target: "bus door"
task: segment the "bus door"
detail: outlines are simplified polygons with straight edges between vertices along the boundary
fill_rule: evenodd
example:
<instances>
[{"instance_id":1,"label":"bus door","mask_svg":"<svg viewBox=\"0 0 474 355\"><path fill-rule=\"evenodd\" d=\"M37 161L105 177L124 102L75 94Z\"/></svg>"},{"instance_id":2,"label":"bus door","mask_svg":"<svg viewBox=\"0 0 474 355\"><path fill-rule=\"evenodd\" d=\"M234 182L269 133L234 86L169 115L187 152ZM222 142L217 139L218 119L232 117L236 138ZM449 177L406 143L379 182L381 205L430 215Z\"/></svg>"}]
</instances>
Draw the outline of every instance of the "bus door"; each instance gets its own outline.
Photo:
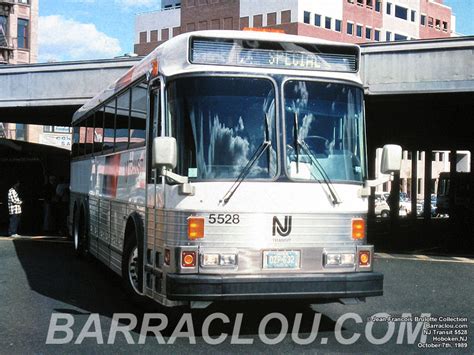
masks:
<instances>
[{"instance_id":1,"label":"bus door","mask_svg":"<svg viewBox=\"0 0 474 355\"><path fill-rule=\"evenodd\" d=\"M156 234L160 232L156 225L160 220L160 212L162 207L163 195L161 180L156 170L152 168L151 164L152 158L152 147L154 137L160 136L162 128L161 89L159 80L155 80L150 86L148 105L149 105L149 121L147 145L147 200L145 238L145 268L144 277L145 293L149 296L154 298L160 293L161 289L163 254L163 250L156 241L161 238Z\"/></svg>"}]
</instances>

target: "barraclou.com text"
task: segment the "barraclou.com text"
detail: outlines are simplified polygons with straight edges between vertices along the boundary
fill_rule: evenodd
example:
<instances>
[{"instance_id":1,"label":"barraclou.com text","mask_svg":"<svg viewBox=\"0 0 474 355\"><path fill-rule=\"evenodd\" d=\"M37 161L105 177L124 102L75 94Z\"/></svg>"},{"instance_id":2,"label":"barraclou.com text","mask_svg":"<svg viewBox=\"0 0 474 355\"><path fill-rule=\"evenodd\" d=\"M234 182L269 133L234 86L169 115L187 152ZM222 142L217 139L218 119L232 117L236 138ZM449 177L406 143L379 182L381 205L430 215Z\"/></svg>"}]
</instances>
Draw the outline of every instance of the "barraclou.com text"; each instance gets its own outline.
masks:
<instances>
[{"instance_id":1,"label":"barraclou.com text","mask_svg":"<svg viewBox=\"0 0 474 355\"><path fill-rule=\"evenodd\" d=\"M126 313L114 313L108 332L103 332L100 315L96 313L90 314L81 329L77 332L73 315L64 313L52 313L45 344L82 344L86 339L100 344L114 344L120 337L129 344L143 344L152 341L162 344L174 344L178 338L184 339L191 344L196 344L196 340L201 337L207 344L216 345L228 342L232 344L249 345L257 341L270 345L281 343L288 335L293 342L299 345L306 345L314 343L325 344L329 343L327 337L318 336L321 319L321 313L314 313L311 328L302 329L302 313L295 314L292 325L283 314L274 312L264 316L258 324L257 337L242 331L245 318L243 313L237 313L232 321L225 313L211 313L200 324L196 330L191 313L184 313L174 327L169 326L169 321L167 315L160 313L148 313L144 314L139 327L137 318L134 314ZM397 344L403 344L426 343L426 336L423 331L424 321L414 321L410 314L405 314L397 321L392 321L393 317L385 313L377 313L367 319L362 333L344 331L364 322L360 315L353 313L345 313L337 319L334 326L334 338L339 344L352 345L359 341L363 337L373 345L382 345L395 338ZM231 333L215 331L215 327L221 330L224 325L232 329ZM379 319L387 319L387 322L373 321ZM429 317L429 314L422 314L421 317ZM214 331L209 331L212 325ZM269 327L271 321L273 326Z\"/></svg>"}]
</instances>

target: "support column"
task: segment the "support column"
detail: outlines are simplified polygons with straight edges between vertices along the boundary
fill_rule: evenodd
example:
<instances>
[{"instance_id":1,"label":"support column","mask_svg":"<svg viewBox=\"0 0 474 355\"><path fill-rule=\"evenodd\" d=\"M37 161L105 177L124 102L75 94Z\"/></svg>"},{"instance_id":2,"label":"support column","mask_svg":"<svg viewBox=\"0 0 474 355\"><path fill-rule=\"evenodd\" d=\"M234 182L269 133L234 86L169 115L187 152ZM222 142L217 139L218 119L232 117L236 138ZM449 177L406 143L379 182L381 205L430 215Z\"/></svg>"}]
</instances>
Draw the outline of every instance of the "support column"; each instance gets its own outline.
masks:
<instances>
[{"instance_id":1,"label":"support column","mask_svg":"<svg viewBox=\"0 0 474 355\"><path fill-rule=\"evenodd\" d=\"M456 180L454 176L456 172L457 158L457 154L455 149L451 149L449 154L450 168L449 194L449 206L448 211L450 221L452 226L455 227L456 225L455 204L455 196L454 192L455 190Z\"/></svg>"},{"instance_id":2,"label":"support column","mask_svg":"<svg viewBox=\"0 0 474 355\"><path fill-rule=\"evenodd\" d=\"M424 188L424 220L429 223L431 219L431 196L432 174L432 150L428 148L425 152L424 171L425 171Z\"/></svg>"},{"instance_id":3,"label":"support column","mask_svg":"<svg viewBox=\"0 0 474 355\"><path fill-rule=\"evenodd\" d=\"M418 195L417 187L418 171L417 173L418 161L418 151L414 150L413 149L411 156L412 156L411 161L411 206L412 210L411 219L416 221L417 217L417 193Z\"/></svg>"},{"instance_id":4,"label":"support column","mask_svg":"<svg viewBox=\"0 0 474 355\"><path fill-rule=\"evenodd\" d=\"M391 225L392 233L398 229L399 225L399 217L400 195L400 173L394 173L394 177L391 186L390 196L388 201L390 208L390 220Z\"/></svg>"}]
</instances>

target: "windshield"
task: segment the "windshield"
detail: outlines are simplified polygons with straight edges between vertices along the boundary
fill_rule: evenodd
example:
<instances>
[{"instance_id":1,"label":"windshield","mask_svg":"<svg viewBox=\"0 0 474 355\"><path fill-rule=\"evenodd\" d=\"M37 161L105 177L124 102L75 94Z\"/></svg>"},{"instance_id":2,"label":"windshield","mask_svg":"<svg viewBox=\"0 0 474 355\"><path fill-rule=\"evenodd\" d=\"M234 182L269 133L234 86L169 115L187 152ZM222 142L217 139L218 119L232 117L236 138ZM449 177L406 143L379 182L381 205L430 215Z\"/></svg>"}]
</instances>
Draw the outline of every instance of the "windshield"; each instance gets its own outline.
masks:
<instances>
[{"instance_id":1,"label":"windshield","mask_svg":"<svg viewBox=\"0 0 474 355\"><path fill-rule=\"evenodd\" d=\"M212 77L181 78L170 83L167 90L168 108L171 133L178 141L178 162L177 173L193 179L237 179L246 166L249 170L245 179L264 179L273 178L276 174L275 105L275 92L271 81L265 79ZM259 156L254 163L248 164L265 143L269 147Z\"/></svg>"},{"instance_id":2,"label":"windshield","mask_svg":"<svg viewBox=\"0 0 474 355\"><path fill-rule=\"evenodd\" d=\"M351 181L362 182L365 177L365 148L363 110L363 94L361 89L349 85L308 81L292 80L285 83L284 89L286 140L286 153L287 173L291 179L318 181L324 180L324 174L332 182Z\"/></svg>"}]
</instances>

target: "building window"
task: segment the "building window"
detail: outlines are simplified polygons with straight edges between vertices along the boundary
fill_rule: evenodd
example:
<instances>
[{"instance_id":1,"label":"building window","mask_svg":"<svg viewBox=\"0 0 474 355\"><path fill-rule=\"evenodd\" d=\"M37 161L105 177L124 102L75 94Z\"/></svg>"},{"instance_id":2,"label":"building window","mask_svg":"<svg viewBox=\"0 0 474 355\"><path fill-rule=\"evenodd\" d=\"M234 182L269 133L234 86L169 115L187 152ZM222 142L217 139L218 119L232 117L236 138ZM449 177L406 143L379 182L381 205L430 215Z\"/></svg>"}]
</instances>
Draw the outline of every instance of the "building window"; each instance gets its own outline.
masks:
<instances>
[{"instance_id":1,"label":"building window","mask_svg":"<svg viewBox=\"0 0 474 355\"><path fill-rule=\"evenodd\" d=\"M5 35L7 34L8 24L8 18L5 16L0 16L0 31L2 31L1 34Z\"/></svg>"},{"instance_id":2,"label":"building window","mask_svg":"<svg viewBox=\"0 0 474 355\"><path fill-rule=\"evenodd\" d=\"M208 21L200 21L198 24L198 30L208 30ZM163 39L164 41L164 38Z\"/></svg>"},{"instance_id":3,"label":"building window","mask_svg":"<svg viewBox=\"0 0 474 355\"><path fill-rule=\"evenodd\" d=\"M346 31L348 35L353 35L353 23L347 22L347 31Z\"/></svg>"},{"instance_id":4,"label":"building window","mask_svg":"<svg viewBox=\"0 0 474 355\"><path fill-rule=\"evenodd\" d=\"M325 17L325 28L327 29L331 29L331 21L332 21L331 17Z\"/></svg>"},{"instance_id":5,"label":"building window","mask_svg":"<svg viewBox=\"0 0 474 355\"><path fill-rule=\"evenodd\" d=\"M272 12L274 13L268 13L267 16L267 26L271 26L276 25L276 12Z\"/></svg>"},{"instance_id":6,"label":"building window","mask_svg":"<svg viewBox=\"0 0 474 355\"><path fill-rule=\"evenodd\" d=\"M24 19L18 19L18 48L24 49L28 49L29 47L29 21Z\"/></svg>"},{"instance_id":7,"label":"building window","mask_svg":"<svg viewBox=\"0 0 474 355\"><path fill-rule=\"evenodd\" d=\"M363 6L363 0L357 0L357 5L359 6Z\"/></svg>"},{"instance_id":8,"label":"building window","mask_svg":"<svg viewBox=\"0 0 474 355\"><path fill-rule=\"evenodd\" d=\"M248 28L249 26L249 18L248 16L246 17L241 17L240 20L240 28L241 30L245 28Z\"/></svg>"},{"instance_id":9,"label":"building window","mask_svg":"<svg viewBox=\"0 0 474 355\"><path fill-rule=\"evenodd\" d=\"M366 27L366 31L365 35L366 39L371 39L371 28Z\"/></svg>"},{"instance_id":10,"label":"building window","mask_svg":"<svg viewBox=\"0 0 474 355\"><path fill-rule=\"evenodd\" d=\"M374 30L374 40L376 41L380 41L380 31L378 30Z\"/></svg>"},{"instance_id":11,"label":"building window","mask_svg":"<svg viewBox=\"0 0 474 355\"><path fill-rule=\"evenodd\" d=\"M448 31L448 23L445 21L442 22L443 26L443 31L446 32Z\"/></svg>"},{"instance_id":12,"label":"building window","mask_svg":"<svg viewBox=\"0 0 474 355\"><path fill-rule=\"evenodd\" d=\"M158 42L158 32L157 30L154 30L150 31L150 42Z\"/></svg>"},{"instance_id":13,"label":"building window","mask_svg":"<svg viewBox=\"0 0 474 355\"><path fill-rule=\"evenodd\" d=\"M30 3L29 0L18 0L18 3L28 5Z\"/></svg>"},{"instance_id":14,"label":"building window","mask_svg":"<svg viewBox=\"0 0 474 355\"><path fill-rule=\"evenodd\" d=\"M392 4L388 2L387 1L386 8L386 12L389 16L391 14L392 10Z\"/></svg>"},{"instance_id":15,"label":"building window","mask_svg":"<svg viewBox=\"0 0 474 355\"><path fill-rule=\"evenodd\" d=\"M219 30L220 28L220 19L215 19L211 20L211 30ZM247 19L248 21L248 16ZM247 27L249 26L244 26Z\"/></svg>"},{"instance_id":16,"label":"building window","mask_svg":"<svg viewBox=\"0 0 474 355\"><path fill-rule=\"evenodd\" d=\"M390 31L386 31L386 41L391 41L391 32Z\"/></svg>"},{"instance_id":17,"label":"building window","mask_svg":"<svg viewBox=\"0 0 474 355\"><path fill-rule=\"evenodd\" d=\"M376 0L375 7L375 11L377 12L381 12L381 2L380 0Z\"/></svg>"},{"instance_id":18,"label":"building window","mask_svg":"<svg viewBox=\"0 0 474 355\"><path fill-rule=\"evenodd\" d=\"M360 25L356 25L356 36L358 37L362 37L362 26Z\"/></svg>"},{"instance_id":19,"label":"building window","mask_svg":"<svg viewBox=\"0 0 474 355\"><path fill-rule=\"evenodd\" d=\"M146 43L147 41L147 33L145 30L144 32L140 32L139 37L139 43Z\"/></svg>"},{"instance_id":20,"label":"building window","mask_svg":"<svg viewBox=\"0 0 474 355\"><path fill-rule=\"evenodd\" d=\"M439 30L440 30L441 25L441 21L438 19L436 19L436 29Z\"/></svg>"},{"instance_id":21,"label":"building window","mask_svg":"<svg viewBox=\"0 0 474 355\"><path fill-rule=\"evenodd\" d=\"M263 25L263 15L254 15L253 18L253 27L262 27Z\"/></svg>"},{"instance_id":22,"label":"building window","mask_svg":"<svg viewBox=\"0 0 474 355\"><path fill-rule=\"evenodd\" d=\"M395 17L406 20L408 19L408 9L397 5L395 7Z\"/></svg>"},{"instance_id":23,"label":"building window","mask_svg":"<svg viewBox=\"0 0 474 355\"><path fill-rule=\"evenodd\" d=\"M281 12L281 23L290 23L291 21L291 10L286 10Z\"/></svg>"},{"instance_id":24,"label":"building window","mask_svg":"<svg viewBox=\"0 0 474 355\"><path fill-rule=\"evenodd\" d=\"M428 27L433 27L434 25L434 21L433 17L428 17Z\"/></svg>"},{"instance_id":25,"label":"building window","mask_svg":"<svg viewBox=\"0 0 474 355\"><path fill-rule=\"evenodd\" d=\"M426 24L426 15L421 15L420 18L420 24L423 26L427 25Z\"/></svg>"},{"instance_id":26,"label":"building window","mask_svg":"<svg viewBox=\"0 0 474 355\"><path fill-rule=\"evenodd\" d=\"M234 29L233 24L233 17L226 17L228 18L224 18L223 22L223 26L224 30L232 30ZM259 15L260 20L260 24L262 20L262 15ZM255 21L255 18L254 19Z\"/></svg>"},{"instance_id":27,"label":"building window","mask_svg":"<svg viewBox=\"0 0 474 355\"><path fill-rule=\"evenodd\" d=\"M366 3L367 7L372 8L373 6L373 0L366 0Z\"/></svg>"},{"instance_id":28,"label":"building window","mask_svg":"<svg viewBox=\"0 0 474 355\"><path fill-rule=\"evenodd\" d=\"M342 24L341 20L336 19L335 22L335 31L340 32L341 32L342 28Z\"/></svg>"},{"instance_id":29,"label":"building window","mask_svg":"<svg viewBox=\"0 0 474 355\"><path fill-rule=\"evenodd\" d=\"M314 17L314 25L320 27L321 25L321 15L317 14L315 14Z\"/></svg>"},{"instance_id":30,"label":"building window","mask_svg":"<svg viewBox=\"0 0 474 355\"><path fill-rule=\"evenodd\" d=\"M406 40L408 39L408 37L400 34L395 33L394 37L395 41Z\"/></svg>"},{"instance_id":31,"label":"building window","mask_svg":"<svg viewBox=\"0 0 474 355\"><path fill-rule=\"evenodd\" d=\"M416 12L415 10L411 10L411 21L414 22L416 21Z\"/></svg>"},{"instance_id":32,"label":"building window","mask_svg":"<svg viewBox=\"0 0 474 355\"><path fill-rule=\"evenodd\" d=\"M309 24L310 22L310 12L304 11L304 23Z\"/></svg>"}]
</instances>

